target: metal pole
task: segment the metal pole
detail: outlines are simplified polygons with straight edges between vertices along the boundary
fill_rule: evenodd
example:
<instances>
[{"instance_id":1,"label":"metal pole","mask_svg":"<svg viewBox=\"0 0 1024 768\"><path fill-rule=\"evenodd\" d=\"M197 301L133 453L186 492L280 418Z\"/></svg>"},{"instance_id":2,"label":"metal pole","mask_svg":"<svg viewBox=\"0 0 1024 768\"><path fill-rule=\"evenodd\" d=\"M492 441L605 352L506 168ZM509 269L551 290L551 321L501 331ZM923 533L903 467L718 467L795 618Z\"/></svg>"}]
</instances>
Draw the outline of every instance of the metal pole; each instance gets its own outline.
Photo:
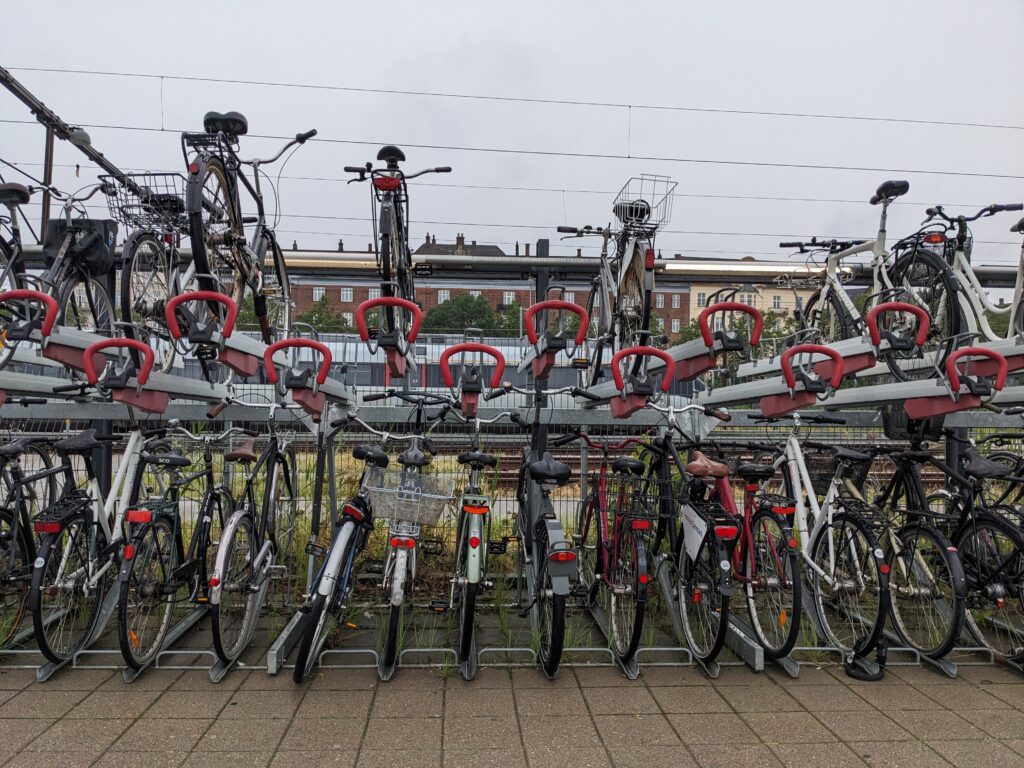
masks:
<instances>
[{"instance_id":1,"label":"metal pole","mask_svg":"<svg viewBox=\"0 0 1024 768\"><path fill-rule=\"evenodd\" d=\"M43 181L46 188L43 193L41 218L40 237L43 237L50 217L51 203L51 196L49 188L52 184L55 135L54 128L47 126L44 156L44 162Z\"/></svg>"}]
</instances>

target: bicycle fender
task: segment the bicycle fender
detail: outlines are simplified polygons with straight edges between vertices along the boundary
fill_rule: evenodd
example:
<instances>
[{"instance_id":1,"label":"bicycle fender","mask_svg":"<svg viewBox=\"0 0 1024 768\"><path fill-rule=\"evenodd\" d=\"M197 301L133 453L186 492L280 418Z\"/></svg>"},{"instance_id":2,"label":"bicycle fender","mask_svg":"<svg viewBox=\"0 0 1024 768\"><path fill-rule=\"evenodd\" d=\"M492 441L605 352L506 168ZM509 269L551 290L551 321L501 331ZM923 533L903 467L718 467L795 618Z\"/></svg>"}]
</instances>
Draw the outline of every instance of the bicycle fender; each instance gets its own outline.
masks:
<instances>
[{"instance_id":1,"label":"bicycle fender","mask_svg":"<svg viewBox=\"0 0 1024 768\"><path fill-rule=\"evenodd\" d=\"M150 524L142 524L135 531L128 544L134 547L136 554L145 538L145 534L149 532ZM131 572L134 559L130 560L126 559L122 553L120 560L121 563L117 578L118 583L124 583L128 581Z\"/></svg>"},{"instance_id":2,"label":"bicycle fender","mask_svg":"<svg viewBox=\"0 0 1024 768\"><path fill-rule=\"evenodd\" d=\"M391 575L391 605L400 606L403 604L405 595L405 587L408 556L409 549L401 548L394 551L394 568Z\"/></svg>"},{"instance_id":3,"label":"bicycle fender","mask_svg":"<svg viewBox=\"0 0 1024 768\"><path fill-rule=\"evenodd\" d=\"M572 551L570 544L566 541L562 527L559 521L545 518L543 521L546 529L548 545L548 561L546 566L551 577L553 588L556 594L569 595L569 581L577 576L578 566L575 558L564 561L552 560L549 555L562 551Z\"/></svg>"},{"instance_id":4,"label":"bicycle fender","mask_svg":"<svg viewBox=\"0 0 1024 768\"><path fill-rule=\"evenodd\" d=\"M466 542L466 571L468 583L477 584L481 581L483 567L482 558L487 544L483 539L481 515L469 515ZM471 546L469 542L475 536L479 542L476 547Z\"/></svg>"},{"instance_id":5,"label":"bicycle fender","mask_svg":"<svg viewBox=\"0 0 1024 768\"><path fill-rule=\"evenodd\" d=\"M349 542L355 529L355 522L350 519L343 522L339 532L333 541L320 579L317 585L317 593L329 598L335 591L343 564L344 556L347 551Z\"/></svg>"},{"instance_id":6,"label":"bicycle fender","mask_svg":"<svg viewBox=\"0 0 1024 768\"><path fill-rule=\"evenodd\" d=\"M228 570L226 561L227 555L226 548L218 546L213 572L210 576L211 579L215 578L219 581L216 586L210 588L209 601L210 605L219 605L223 586L222 575ZM222 542L230 540L233 536L241 520L249 514L246 509L238 509L229 519L224 527L221 538Z\"/></svg>"},{"instance_id":7,"label":"bicycle fender","mask_svg":"<svg viewBox=\"0 0 1024 768\"><path fill-rule=\"evenodd\" d=\"M196 174L188 173L186 177L186 187L185 191L186 203L186 210L189 214L194 213L201 212L202 208L202 203L203 181L205 174L207 164L198 153L189 162L190 164L194 163L198 166L198 170Z\"/></svg>"}]
</instances>

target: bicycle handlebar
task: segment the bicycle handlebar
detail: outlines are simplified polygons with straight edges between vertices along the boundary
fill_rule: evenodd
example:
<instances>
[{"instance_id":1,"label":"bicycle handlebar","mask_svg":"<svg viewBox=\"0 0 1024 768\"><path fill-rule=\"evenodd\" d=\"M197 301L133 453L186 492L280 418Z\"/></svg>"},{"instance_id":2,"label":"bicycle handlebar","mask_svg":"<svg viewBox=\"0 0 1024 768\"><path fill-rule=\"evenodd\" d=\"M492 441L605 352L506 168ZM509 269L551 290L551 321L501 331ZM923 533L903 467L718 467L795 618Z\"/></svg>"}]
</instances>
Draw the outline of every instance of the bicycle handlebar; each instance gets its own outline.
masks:
<instances>
[{"instance_id":1,"label":"bicycle handlebar","mask_svg":"<svg viewBox=\"0 0 1024 768\"><path fill-rule=\"evenodd\" d=\"M927 217L924 221L925 224L934 218L938 218L943 220L950 224L963 224L994 215L1003 212L1024 210L1024 204L1018 203L1013 204L995 204L984 207L972 216L968 216L960 215L955 217L951 217L945 213L943 206L939 205L927 208L925 212Z\"/></svg>"},{"instance_id":2,"label":"bicycle handlebar","mask_svg":"<svg viewBox=\"0 0 1024 768\"><path fill-rule=\"evenodd\" d=\"M260 165L271 164L277 161L292 146L304 144L309 139L317 135L317 130L313 129L304 133L296 134L294 138L285 143L278 151L275 155L267 159L254 158L249 160L238 160L244 164L253 166Z\"/></svg>"}]
</instances>

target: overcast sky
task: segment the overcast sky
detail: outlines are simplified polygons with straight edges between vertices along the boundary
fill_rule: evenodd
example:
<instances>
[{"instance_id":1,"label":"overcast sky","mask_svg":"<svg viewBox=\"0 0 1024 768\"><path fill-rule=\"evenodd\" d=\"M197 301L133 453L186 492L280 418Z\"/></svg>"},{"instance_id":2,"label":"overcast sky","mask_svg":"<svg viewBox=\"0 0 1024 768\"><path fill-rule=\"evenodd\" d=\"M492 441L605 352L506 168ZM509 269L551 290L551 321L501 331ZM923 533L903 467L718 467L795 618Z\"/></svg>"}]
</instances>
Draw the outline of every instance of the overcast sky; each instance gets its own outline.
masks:
<instances>
[{"instance_id":1,"label":"overcast sky","mask_svg":"<svg viewBox=\"0 0 1024 768\"><path fill-rule=\"evenodd\" d=\"M139 77L16 70L13 74L70 123L86 125L96 147L122 168L181 170L180 130L199 130L205 110L243 111L254 135L285 136L316 127L321 138L298 151L281 177L280 241L309 248L335 248L339 237L365 248L370 233L368 188L339 182L343 167L371 160L383 142L405 147L408 170L449 164L455 171L412 189L411 236L415 247L427 231L448 242L459 232L512 252L512 242L552 237L554 253L574 252L579 241L558 244L555 225L608 222L613 194L633 173L667 174L679 182L672 221L657 242L663 252L698 256L778 258L777 240L814 235L873 237L878 213L865 202L885 178L908 178L912 190L890 218L891 234L908 233L933 203L974 205L1024 201L1024 1L1013 0L709 2L293 3L260 1L75 3L33 0L4 15L0 66L165 76ZM41 174L44 132L5 90L0 93L0 156ZM1014 262L1020 250L1010 214L977 224L975 257L978 263ZM737 114L735 110L896 119L883 121ZM272 154L278 139L246 138L242 155ZM83 162L79 151L64 143L55 151L58 165ZM357 91L377 89L519 99L501 100ZM63 189L78 185L72 168L59 167L54 180ZM999 127L938 125L907 121L973 123ZM904 170L833 170L792 165Z\"/></svg>"}]
</instances>

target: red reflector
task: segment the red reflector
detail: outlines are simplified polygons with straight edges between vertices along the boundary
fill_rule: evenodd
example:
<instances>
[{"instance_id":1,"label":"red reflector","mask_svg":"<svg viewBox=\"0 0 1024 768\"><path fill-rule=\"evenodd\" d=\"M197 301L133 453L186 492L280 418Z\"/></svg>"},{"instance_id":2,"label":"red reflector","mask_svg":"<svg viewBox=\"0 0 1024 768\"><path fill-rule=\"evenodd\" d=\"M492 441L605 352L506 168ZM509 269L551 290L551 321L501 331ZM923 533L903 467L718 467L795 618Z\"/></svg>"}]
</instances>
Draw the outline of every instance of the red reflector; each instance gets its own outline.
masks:
<instances>
[{"instance_id":1,"label":"red reflector","mask_svg":"<svg viewBox=\"0 0 1024 768\"><path fill-rule=\"evenodd\" d=\"M756 492L759 488L758 484L754 483L750 483L746 485L746 490L749 492Z\"/></svg>"},{"instance_id":2,"label":"red reflector","mask_svg":"<svg viewBox=\"0 0 1024 768\"><path fill-rule=\"evenodd\" d=\"M923 239L925 243L934 244L944 243L947 239L944 234L936 232L927 234Z\"/></svg>"},{"instance_id":3,"label":"red reflector","mask_svg":"<svg viewBox=\"0 0 1024 768\"><path fill-rule=\"evenodd\" d=\"M133 545L129 544L124 546L123 552L123 556L125 560L133 560L135 553L135 549Z\"/></svg>"},{"instance_id":4,"label":"red reflector","mask_svg":"<svg viewBox=\"0 0 1024 768\"><path fill-rule=\"evenodd\" d=\"M720 525L715 527L715 534L717 538L728 540L734 539L738 534L738 527L731 525Z\"/></svg>"},{"instance_id":5,"label":"red reflector","mask_svg":"<svg viewBox=\"0 0 1024 768\"><path fill-rule=\"evenodd\" d=\"M649 576L646 572L639 575L639 580L640 584L644 585L649 582Z\"/></svg>"},{"instance_id":6,"label":"red reflector","mask_svg":"<svg viewBox=\"0 0 1024 768\"><path fill-rule=\"evenodd\" d=\"M402 183L401 179L397 177L383 176L373 178L373 184L376 189L383 191L394 191L400 188Z\"/></svg>"},{"instance_id":7,"label":"red reflector","mask_svg":"<svg viewBox=\"0 0 1024 768\"><path fill-rule=\"evenodd\" d=\"M651 520L633 520L631 526L633 530L649 530L651 527Z\"/></svg>"},{"instance_id":8,"label":"red reflector","mask_svg":"<svg viewBox=\"0 0 1024 768\"><path fill-rule=\"evenodd\" d=\"M795 506L772 506L772 510L775 514L784 515L794 515L796 510Z\"/></svg>"},{"instance_id":9,"label":"red reflector","mask_svg":"<svg viewBox=\"0 0 1024 768\"><path fill-rule=\"evenodd\" d=\"M695 589L692 597L692 601L695 605L700 604L702 595L702 591L699 589Z\"/></svg>"},{"instance_id":10,"label":"red reflector","mask_svg":"<svg viewBox=\"0 0 1024 768\"><path fill-rule=\"evenodd\" d=\"M392 537L390 540L391 547L396 548L403 547L409 549L415 548L415 539L406 537Z\"/></svg>"},{"instance_id":11,"label":"red reflector","mask_svg":"<svg viewBox=\"0 0 1024 768\"><path fill-rule=\"evenodd\" d=\"M126 518L129 523L134 523L147 524L152 522L152 514L151 510L145 509L131 509L126 512Z\"/></svg>"},{"instance_id":12,"label":"red reflector","mask_svg":"<svg viewBox=\"0 0 1024 768\"><path fill-rule=\"evenodd\" d=\"M60 522L44 521L36 521L33 525L35 532L43 534L55 533L59 533L61 529Z\"/></svg>"},{"instance_id":13,"label":"red reflector","mask_svg":"<svg viewBox=\"0 0 1024 768\"><path fill-rule=\"evenodd\" d=\"M170 245L174 243L174 235L171 233L166 233L163 238L165 243L166 244Z\"/></svg>"},{"instance_id":14,"label":"red reflector","mask_svg":"<svg viewBox=\"0 0 1024 768\"><path fill-rule=\"evenodd\" d=\"M364 515L361 509L359 509L355 504L348 503L343 506L343 515L348 516L360 522L364 520Z\"/></svg>"},{"instance_id":15,"label":"red reflector","mask_svg":"<svg viewBox=\"0 0 1024 768\"><path fill-rule=\"evenodd\" d=\"M199 173L200 167L198 163L194 162L189 164L188 169L191 174L195 175Z\"/></svg>"},{"instance_id":16,"label":"red reflector","mask_svg":"<svg viewBox=\"0 0 1024 768\"><path fill-rule=\"evenodd\" d=\"M655 265L655 252L653 248L648 248L645 252L645 267L648 269L653 269Z\"/></svg>"},{"instance_id":17,"label":"red reflector","mask_svg":"<svg viewBox=\"0 0 1024 768\"><path fill-rule=\"evenodd\" d=\"M489 512L489 508L486 506L479 506L463 505L463 512L467 514L480 515L485 515Z\"/></svg>"},{"instance_id":18,"label":"red reflector","mask_svg":"<svg viewBox=\"0 0 1024 768\"><path fill-rule=\"evenodd\" d=\"M883 563L880 567L880 571L882 575L887 575L889 574L891 569L889 565Z\"/></svg>"},{"instance_id":19,"label":"red reflector","mask_svg":"<svg viewBox=\"0 0 1024 768\"><path fill-rule=\"evenodd\" d=\"M575 552L568 550L559 550L551 553L549 556L549 561L562 563L575 561L576 557Z\"/></svg>"},{"instance_id":20,"label":"red reflector","mask_svg":"<svg viewBox=\"0 0 1024 768\"><path fill-rule=\"evenodd\" d=\"M480 538L476 536L472 536L469 540L469 546L475 550L480 544Z\"/></svg>"},{"instance_id":21,"label":"red reflector","mask_svg":"<svg viewBox=\"0 0 1024 768\"><path fill-rule=\"evenodd\" d=\"M1006 602L1005 598L998 598L996 601L996 606L1001 609L1005 607L1006 603Z\"/></svg>"},{"instance_id":22,"label":"red reflector","mask_svg":"<svg viewBox=\"0 0 1024 768\"><path fill-rule=\"evenodd\" d=\"M208 582L210 587L215 588L220 585L220 578L215 575L209 578Z\"/></svg>"},{"instance_id":23,"label":"red reflector","mask_svg":"<svg viewBox=\"0 0 1024 768\"><path fill-rule=\"evenodd\" d=\"M797 540L794 538L790 538L787 543L790 549L797 549L798 544Z\"/></svg>"}]
</instances>

